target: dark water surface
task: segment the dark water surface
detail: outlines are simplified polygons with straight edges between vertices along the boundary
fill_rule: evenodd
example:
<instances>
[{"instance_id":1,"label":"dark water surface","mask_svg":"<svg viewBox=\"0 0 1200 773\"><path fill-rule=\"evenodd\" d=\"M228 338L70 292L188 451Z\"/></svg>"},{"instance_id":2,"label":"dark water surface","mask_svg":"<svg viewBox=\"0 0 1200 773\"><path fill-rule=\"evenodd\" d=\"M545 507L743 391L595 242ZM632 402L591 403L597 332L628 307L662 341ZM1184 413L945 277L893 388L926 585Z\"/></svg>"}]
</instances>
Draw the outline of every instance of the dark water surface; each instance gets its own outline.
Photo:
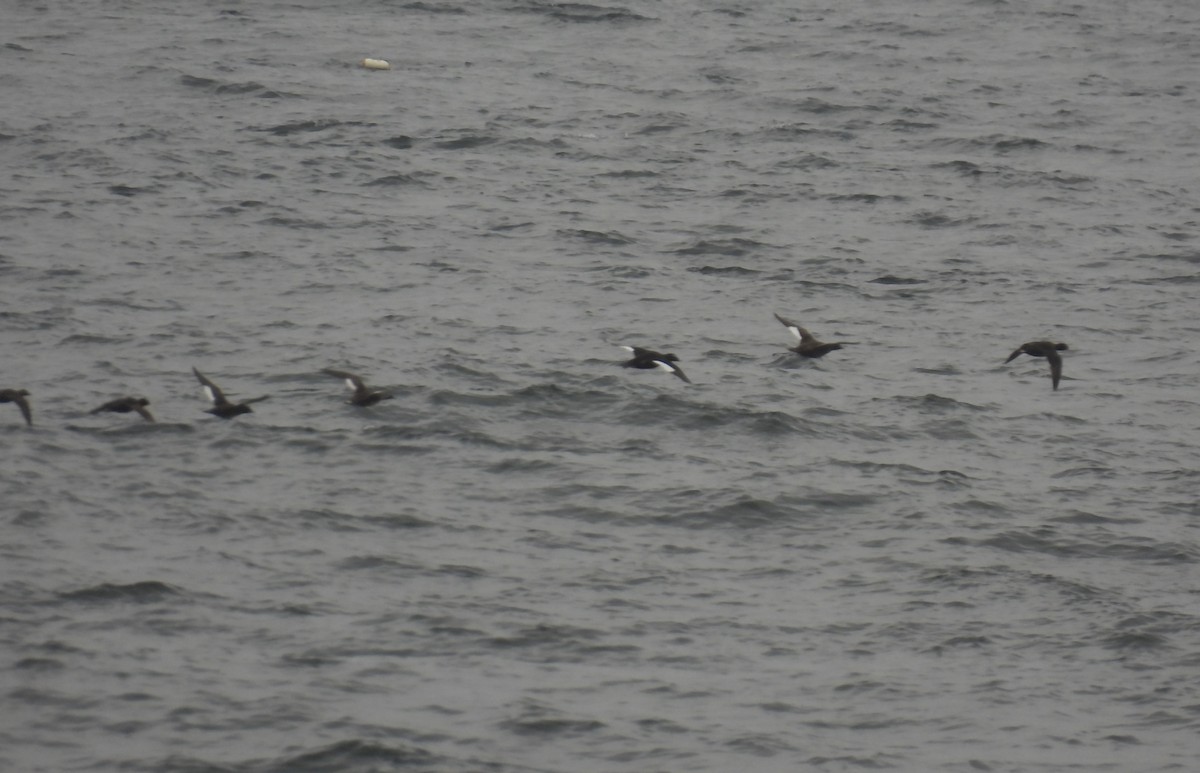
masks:
<instances>
[{"instance_id":1,"label":"dark water surface","mask_svg":"<svg viewBox=\"0 0 1200 773\"><path fill-rule=\"evenodd\" d=\"M35 426L0 404L0 770L287 773L295 771L1140 771L1191 770L1200 752L1198 221L1200 6L1190 2L635 2L618 5L540 2L9 2L0 33L0 388L30 389ZM192 366L237 398L273 395L234 422L207 416ZM622 343L676 352L693 385L659 372L620 369ZM817 362L798 359L774 313L798 320L823 339L855 342ZM1003 360L1022 341L1068 341L1062 386L1052 391L1044 359ZM325 367L355 370L395 398L357 410ZM148 396L159 422L87 410L124 393ZM366 55L392 61L386 73L355 66Z\"/></svg>"}]
</instances>

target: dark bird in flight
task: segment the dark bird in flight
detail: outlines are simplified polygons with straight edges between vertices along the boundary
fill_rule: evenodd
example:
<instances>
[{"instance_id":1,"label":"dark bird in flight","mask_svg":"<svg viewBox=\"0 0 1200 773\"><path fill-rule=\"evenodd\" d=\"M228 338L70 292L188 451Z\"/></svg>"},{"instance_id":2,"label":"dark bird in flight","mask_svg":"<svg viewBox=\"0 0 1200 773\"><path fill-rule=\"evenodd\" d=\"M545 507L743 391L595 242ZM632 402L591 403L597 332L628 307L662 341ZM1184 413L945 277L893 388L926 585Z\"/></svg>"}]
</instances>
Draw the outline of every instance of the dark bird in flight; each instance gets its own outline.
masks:
<instances>
[{"instance_id":1,"label":"dark bird in flight","mask_svg":"<svg viewBox=\"0 0 1200 773\"><path fill-rule=\"evenodd\" d=\"M32 426L32 412L27 397L30 393L24 389L0 389L0 403L7 403L11 402L16 404L20 410L28 426Z\"/></svg>"},{"instance_id":2,"label":"dark bird in flight","mask_svg":"<svg viewBox=\"0 0 1200 773\"><path fill-rule=\"evenodd\" d=\"M672 373L688 384L692 383L676 363L679 358L673 353L662 354L651 350L630 346L620 347L632 353L633 357L621 365L627 368L650 369L658 368Z\"/></svg>"},{"instance_id":3,"label":"dark bird in flight","mask_svg":"<svg viewBox=\"0 0 1200 773\"><path fill-rule=\"evenodd\" d=\"M344 379L349 389L353 390L353 394L347 402L356 406L365 407L374 405L383 400L392 398L392 394L379 390L374 390L368 387L360 377L355 374L345 371L327 368L322 371L329 375Z\"/></svg>"},{"instance_id":4,"label":"dark bird in flight","mask_svg":"<svg viewBox=\"0 0 1200 773\"><path fill-rule=\"evenodd\" d=\"M203 386L206 394L213 403L213 407L204 411L224 419L231 419L239 415L253 412L249 404L268 399L269 395L257 397L237 403L233 403L228 400L220 388L193 367L193 371L199 381Z\"/></svg>"},{"instance_id":5,"label":"dark bird in flight","mask_svg":"<svg viewBox=\"0 0 1200 773\"><path fill-rule=\"evenodd\" d=\"M156 421L147 408L150 401L144 398L128 397L122 397L110 401L90 411L91 414L106 412L126 413L135 412L148 422Z\"/></svg>"},{"instance_id":6,"label":"dark bird in flight","mask_svg":"<svg viewBox=\"0 0 1200 773\"><path fill-rule=\"evenodd\" d=\"M806 357L813 358L819 358L832 351L842 349L844 345L852 342L823 343L810 334L806 329L794 322L775 314L776 319L788 329L800 342L794 347L789 347L789 350Z\"/></svg>"},{"instance_id":7,"label":"dark bird in flight","mask_svg":"<svg viewBox=\"0 0 1200 773\"><path fill-rule=\"evenodd\" d=\"M1023 344L1005 360L1006 364L1022 354L1038 357L1045 357L1049 362L1053 388L1057 390L1062 374L1062 359L1058 352L1069 350L1066 343L1055 343L1048 341L1037 341Z\"/></svg>"}]
</instances>

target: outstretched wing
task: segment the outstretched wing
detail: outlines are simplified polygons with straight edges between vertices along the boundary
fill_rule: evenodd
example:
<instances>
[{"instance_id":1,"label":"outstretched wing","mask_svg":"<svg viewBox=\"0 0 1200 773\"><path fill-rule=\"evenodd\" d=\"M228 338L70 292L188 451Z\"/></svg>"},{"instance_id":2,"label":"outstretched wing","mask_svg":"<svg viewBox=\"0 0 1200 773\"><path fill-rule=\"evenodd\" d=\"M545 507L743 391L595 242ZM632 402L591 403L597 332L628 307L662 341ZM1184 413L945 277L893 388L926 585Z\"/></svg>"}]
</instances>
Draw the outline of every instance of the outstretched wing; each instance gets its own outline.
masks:
<instances>
[{"instance_id":1,"label":"outstretched wing","mask_svg":"<svg viewBox=\"0 0 1200 773\"><path fill-rule=\"evenodd\" d=\"M358 392L366 391L366 386L362 379L355 374L345 371L327 368L322 371L329 375L342 378L346 381L347 387Z\"/></svg>"},{"instance_id":2,"label":"outstretched wing","mask_svg":"<svg viewBox=\"0 0 1200 773\"><path fill-rule=\"evenodd\" d=\"M1057 390L1061 378L1062 370L1062 359L1055 350L1049 350L1046 355L1050 365L1053 390Z\"/></svg>"},{"instance_id":3,"label":"outstretched wing","mask_svg":"<svg viewBox=\"0 0 1200 773\"><path fill-rule=\"evenodd\" d=\"M216 406L228 404L228 400L220 389L220 388L202 374L193 366L193 371L199 381L202 385L210 401Z\"/></svg>"},{"instance_id":4,"label":"outstretched wing","mask_svg":"<svg viewBox=\"0 0 1200 773\"><path fill-rule=\"evenodd\" d=\"M690 380L678 366L668 361L660 359L655 359L654 362L657 367L669 371L688 384L692 383Z\"/></svg>"},{"instance_id":5,"label":"outstretched wing","mask_svg":"<svg viewBox=\"0 0 1200 773\"><path fill-rule=\"evenodd\" d=\"M809 331L795 322L782 317L776 314L776 318L803 344L810 346L820 345L820 343Z\"/></svg>"},{"instance_id":6,"label":"outstretched wing","mask_svg":"<svg viewBox=\"0 0 1200 773\"><path fill-rule=\"evenodd\" d=\"M782 324L799 340L803 341L809 334L807 330L799 325L795 322L782 317L776 313L775 318Z\"/></svg>"},{"instance_id":7,"label":"outstretched wing","mask_svg":"<svg viewBox=\"0 0 1200 773\"><path fill-rule=\"evenodd\" d=\"M14 400L17 404L28 426L32 426L32 413L31 408L27 399L24 395L17 395Z\"/></svg>"}]
</instances>

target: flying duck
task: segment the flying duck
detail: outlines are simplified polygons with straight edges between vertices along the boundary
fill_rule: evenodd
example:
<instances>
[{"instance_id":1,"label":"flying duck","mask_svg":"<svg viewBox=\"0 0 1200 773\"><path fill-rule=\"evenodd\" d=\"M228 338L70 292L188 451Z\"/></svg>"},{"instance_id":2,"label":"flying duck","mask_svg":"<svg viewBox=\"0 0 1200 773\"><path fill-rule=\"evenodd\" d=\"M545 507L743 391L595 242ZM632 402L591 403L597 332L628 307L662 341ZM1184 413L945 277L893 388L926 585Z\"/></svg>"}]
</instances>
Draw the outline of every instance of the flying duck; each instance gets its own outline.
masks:
<instances>
[{"instance_id":1,"label":"flying duck","mask_svg":"<svg viewBox=\"0 0 1200 773\"><path fill-rule=\"evenodd\" d=\"M679 358L673 353L662 354L651 350L630 346L622 346L622 348L632 353L633 357L621 365L627 368L650 369L660 368L672 373L688 384L692 383L680 368L675 364Z\"/></svg>"},{"instance_id":2,"label":"flying duck","mask_svg":"<svg viewBox=\"0 0 1200 773\"><path fill-rule=\"evenodd\" d=\"M1068 350L1068 345L1064 343L1055 343L1048 341L1025 342L1005 360L1006 364L1022 354L1038 357L1045 357L1049 361L1053 389L1057 390L1062 374L1062 359L1058 352Z\"/></svg>"},{"instance_id":3,"label":"flying duck","mask_svg":"<svg viewBox=\"0 0 1200 773\"><path fill-rule=\"evenodd\" d=\"M383 400L392 398L391 394L383 391L370 389L358 375L349 372L330 368L325 368L323 373L344 379L348 388L353 390L353 394L347 402L356 406L363 407L372 406Z\"/></svg>"},{"instance_id":4,"label":"flying duck","mask_svg":"<svg viewBox=\"0 0 1200 773\"><path fill-rule=\"evenodd\" d=\"M851 342L824 343L819 341L804 328L794 322L775 314L776 319L787 328L800 342L794 347L789 347L789 350L806 357L813 358L819 358L832 351L842 349L843 345Z\"/></svg>"},{"instance_id":5,"label":"flying duck","mask_svg":"<svg viewBox=\"0 0 1200 773\"><path fill-rule=\"evenodd\" d=\"M144 398L128 397L122 397L110 401L90 411L91 414L106 412L126 413L135 412L148 422L154 422L155 420L147 408L150 401Z\"/></svg>"},{"instance_id":6,"label":"flying duck","mask_svg":"<svg viewBox=\"0 0 1200 773\"><path fill-rule=\"evenodd\" d=\"M193 367L193 371L199 381L203 386L208 397L213 403L213 407L204 411L224 419L231 419L236 416L252 412L250 404L268 399L269 395L257 397L237 403L230 402L216 385Z\"/></svg>"},{"instance_id":7,"label":"flying duck","mask_svg":"<svg viewBox=\"0 0 1200 773\"><path fill-rule=\"evenodd\" d=\"M0 389L0 403L7 403L11 402L16 404L20 410L28 426L32 426L32 412L27 397L30 393L24 389Z\"/></svg>"}]
</instances>

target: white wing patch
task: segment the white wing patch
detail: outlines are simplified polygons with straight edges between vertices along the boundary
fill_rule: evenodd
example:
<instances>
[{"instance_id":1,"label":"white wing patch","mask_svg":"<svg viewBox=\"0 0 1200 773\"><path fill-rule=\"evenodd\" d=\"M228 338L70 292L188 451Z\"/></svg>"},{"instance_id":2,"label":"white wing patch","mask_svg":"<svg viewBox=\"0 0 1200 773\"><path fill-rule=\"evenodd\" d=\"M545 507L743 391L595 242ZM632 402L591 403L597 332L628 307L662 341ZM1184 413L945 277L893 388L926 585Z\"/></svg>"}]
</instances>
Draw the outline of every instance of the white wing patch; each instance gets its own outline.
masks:
<instances>
[{"instance_id":1,"label":"white wing patch","mask_svg":"<svg viewBox=\"0 0 1200 773\"><path fill-rule=\"evenodd\" d=\"M657 368L663 369L669 372L674 373L677 369L668 363L661 360L655 360L654 362Z\"/></svg>"},{"instance_id":2,"label":"white wing patch","mask_svg":"<svg viewBox=\"0 0 1200 773\"><path fill-rule=\"evenodd\" d=\"M798 340L802 340L803 337L798 327L790 324L787 328Z\"/></svg>"},{"instance_id":3,"label":"white wing patch","mask_svg":"<svg viewBox=\"0 0 1200 773\"><path fill-rule=\"evenodd\" d=\"M626 345L621 345L618 347L632 353L635 351L634 347Z\"/></svg>"},{"instance_id":4,"label":"white wing patch","mask_svg":"<svg viewBox=\"0 0 1200 773\"><path fill-rule=\"evenodd\" d=\"M345 383L348 389L357 391L356 385L352 379L345 379Z\"/></svg>"},{"instance_id":5,"label":"white wing patch","mask_svg":"<svg viewBox=\"0 0 1200 773\"><path fill-rule=\"evenodd\" d=\"M206 396L209 401L215 403L216 401L214 393L211 387L207 385L202 385L202 388Z\"/></svg>"}]
</instances>

